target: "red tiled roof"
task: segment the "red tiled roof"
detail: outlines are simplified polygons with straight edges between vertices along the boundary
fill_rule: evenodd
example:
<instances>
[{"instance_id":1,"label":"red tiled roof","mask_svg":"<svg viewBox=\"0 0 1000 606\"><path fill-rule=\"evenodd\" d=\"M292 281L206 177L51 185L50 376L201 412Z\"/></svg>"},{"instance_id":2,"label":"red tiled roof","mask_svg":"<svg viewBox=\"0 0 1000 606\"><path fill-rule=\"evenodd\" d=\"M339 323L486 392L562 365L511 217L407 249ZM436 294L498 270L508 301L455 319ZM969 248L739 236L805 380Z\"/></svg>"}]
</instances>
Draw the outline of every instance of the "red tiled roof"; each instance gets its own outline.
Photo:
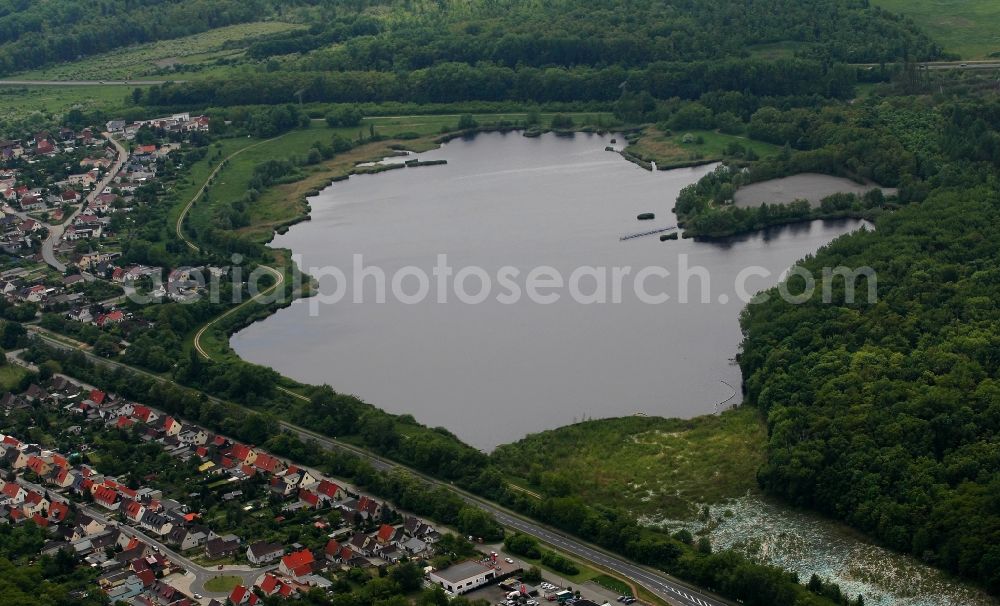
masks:
<instances>
[{"instance_id":1,"label":"red tiled roof","mask_svg":"<svg viewBox=\"0 0 1000 606\"><path fill-rule=\"evenodd\" d=\"M259 453L254 462L254 466L261 470L271 473L274 473L279 466L280 462L277 458L265 453Z\"/></svg>"},{"instance_id":2,"label":"red tiled roof","mask_svg":"<svg viewBox=\"0 0 1000 606\"><path fill-rule=\"evenodd\" d=\"M236 458L241 460L245 460L247 456L250 452L251 448L245 445L241 444L233 444L231 451L232 456Z\"/></svg>"},{"instance_id":3,"label":"red tiled roof","mask_svg":"<svg viewBox=\"0 0 1000 606\"><path fill-rule=\"evenodd\" d=\"M70 508L65 504L61 502L52 502L48 510L48 515L49 519L60 522L64 520Z\"/></svg>"},{"instance_id":4,"label":"red tiled roof","mask_svg":"<svg viewBox=\"0 0 1000 606\"><path fill-rule=\"evenodd\" d=\"M259 582L258 586L266 595L271 595L280 584L279 580L271 574L267 573L262 581Z\"/></svg>"},{"instance_id":5,"label":"red tiled roof","mask_svg":"<svg viewBox=\"0 0 1000 606\"><path fill-rule=\"evenodd\" d=\"M150 569L146 569L136 574L137 578L141 581L144 588L148 588L154 583L156 578L154 572Z\"/></svg>"},{"instance_id":6,"label":"red tiled roof","mask_svg":"<svg viewBox=\"0 0 1000 606\"><path fill-rule=\"evenodd\" d=\"M334 539L330 539L325 548L325 553L328 555L334 556L340 551L341 547L340 543Z\"/></svg>"},{"instance_id":7,"label":"red tiled roof","mask_svg":"<svg viewBox=\"0 0 1000 606\"><path fill-rule=\"evenodd\" d=\"M324 479L318 485L315 490L319 493L326 495L328 497L332 498L342 489L336 484Z\"/></svg>"},{"instance_id":8,"label":"red tiled roof","mask_svg":"<svg viewBox=\"0 0 1000 606\"><path fill-rule=\"evenodd\" d=\"M379 529L378 534L378 540L381 542L386 542L392 537L395 532L395 528L387 524L383 524Z\"/></svg>"},{"instance_id":9,"label":"red tiled roof","mask_svg":"<svg viewBox=\"0 0 1000 606\"><path fill-rule=\"evenodd\" d=\"M301 550L287 555L282 558L282 564L288 569L294 571L306 565L310 565L314 562L314 558L312 552L306 548Z\"/></svg>"},{"instance_id":10,"label":"red tiled roof","mask_svg":"<svg viewBox=\"0 0 1000 606\"><path fill-rule=\"evenodd\" d=\"M249 591L249 589L242 585L236 585L231 592L229 598L232 603L238 605L242 602L244 598Z\"/></svg>"},{"instance_id":11,"label":"red tiled roof","mask_svg":"<svg viewBox=\"0 0 1000 606\"><path fill-rule=\"evenodd\" d=\"M89 399L97 404L101 404L105 401L106 393L97 389L93 389L90 393Z\"/></svg>"},{"instance_id":12,"label":"red tiled roof","mask_svg":"<svg viewBox=\"0 0 1000 606\"><path fill-rule=\"evenodd\" d=\"M94 490L94 500L100 503L107 504L112 504L117 500L118 494L114 489L102 486Z\"/></svg>"},{"instance_id":13,"label":"red tiled roof","mask_svg":"<svg viewBox=\"0 0 1000 606\"><path fill-rule=\"evenodd\" d=\"M311 505L315 506L319 503L319 498L317 494L305 489L300 489L298 496L300 500L310 504Z\"/></svg>"}]
</instances>

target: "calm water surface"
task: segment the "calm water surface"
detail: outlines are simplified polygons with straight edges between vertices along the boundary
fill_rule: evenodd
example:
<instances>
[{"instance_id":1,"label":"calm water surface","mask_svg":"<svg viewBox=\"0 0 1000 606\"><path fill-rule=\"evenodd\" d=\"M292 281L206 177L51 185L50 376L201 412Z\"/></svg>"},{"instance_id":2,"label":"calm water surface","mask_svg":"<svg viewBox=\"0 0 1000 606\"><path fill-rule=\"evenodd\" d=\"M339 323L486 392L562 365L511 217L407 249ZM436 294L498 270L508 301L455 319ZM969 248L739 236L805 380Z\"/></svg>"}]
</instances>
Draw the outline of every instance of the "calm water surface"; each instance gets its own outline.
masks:
<instances>
[{"instance_id":1,"label":"calm water surface","mask_svg":"<svg viewBox=\"0 0 1000 606\"><path fill-rule=\"evenodd\" d=\"M688 240L660 242L656 235L620 242L620 235L675 224L671 209L679 190L711 170L711 166L650 173L605 150L611 138L593 135L526 137L515 134L483 134L472 140L455 140L420 158L448 160L448 165L397 170L336 183L311 199L312 219L275 238L274 246L292 249L304 268L336 265L351 277L352 254L363 253L365 265L379 265L388 276L410 264L430 272L442 252L453 268L478 265L494 276L503 265L517 267L523 276L535 266L550 265L568 277L577 266L630 266L634 273L646 265L668 268L672 276L647 280L648 292L671 294L670 301L656 306L640 302L632 293L632 280L627 278L622 303L582 305L573 301L565 288L555 304L502 304L493 297L478 305L429 301L412 305L396 302L355 304L349 299L310 314L310 301L302 300L233 336L231 344L242 357L308 383L327 384L395 413L409 413L424 424L446 427L467 442L487 450L530 433L583 419L636 414L688 417L714 412L721 402L738 403L728 384L739 387L741 373L732 361L741 340L736 275L748 265L766 267L772 275L746 280L750 293L774 285L783 271L837 236L857 228L859 222L812 222L721 243L701 243ZM683 254L689 266L703 266L711 274L704 304L700 278L689 279L690 302L679 303L678 267ZM639 212L656 212L655 221L637 222ZM332 293L334 284L323 278L320 289ZM592 292L594 280L583 280L581 291ZM467 291L478 291L478 280L469 279ZM370 301L375 289L373 280L365 288Z\"/></svg>"}]
</instances>

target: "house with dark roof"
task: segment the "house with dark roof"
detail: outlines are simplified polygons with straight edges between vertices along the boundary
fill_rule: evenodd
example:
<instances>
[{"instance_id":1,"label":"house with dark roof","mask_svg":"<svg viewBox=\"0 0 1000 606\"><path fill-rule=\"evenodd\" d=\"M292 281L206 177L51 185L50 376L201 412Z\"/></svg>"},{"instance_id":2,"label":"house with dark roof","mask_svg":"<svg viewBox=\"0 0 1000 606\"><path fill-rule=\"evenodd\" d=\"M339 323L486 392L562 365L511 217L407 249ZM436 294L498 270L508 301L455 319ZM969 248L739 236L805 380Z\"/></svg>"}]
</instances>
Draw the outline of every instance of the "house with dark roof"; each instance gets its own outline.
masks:
<instances>
[{"instance_id":1,"label":"house with dark roof","mask_svg":"<svg viewBox=\"0 0 1000 606\"><path fill-rule=\"evenodd\" d=\"M233 555L239 551L239 539L228 539L220 537L209 539L205 546L205 556L211 559L216 559Z\"/></svg>"},{"instance_id":2,"label":"house with dark roof","mask_svg":"<svg viewBox=\"0 0 1000 606\"><path fill-rule=\"evenodd\" d=\"M263 541L259 541L252 544L247 548L246 555L248 560L255 565L262 565L270 562L282 557L284 553L284 547L280 544Z\"/></svg>"},{"instance_id":3,"label":"house with dark roof","mask_svg":"<svg viewBox=\"0 0 1000 606\"><path fill-rule=\"evenodd\" d=\"M139 521L139 525L143 528L153 533L161 536L169 533L173 526L169 518L162 514L147 509Z\"/></svg>"}]
</instances>

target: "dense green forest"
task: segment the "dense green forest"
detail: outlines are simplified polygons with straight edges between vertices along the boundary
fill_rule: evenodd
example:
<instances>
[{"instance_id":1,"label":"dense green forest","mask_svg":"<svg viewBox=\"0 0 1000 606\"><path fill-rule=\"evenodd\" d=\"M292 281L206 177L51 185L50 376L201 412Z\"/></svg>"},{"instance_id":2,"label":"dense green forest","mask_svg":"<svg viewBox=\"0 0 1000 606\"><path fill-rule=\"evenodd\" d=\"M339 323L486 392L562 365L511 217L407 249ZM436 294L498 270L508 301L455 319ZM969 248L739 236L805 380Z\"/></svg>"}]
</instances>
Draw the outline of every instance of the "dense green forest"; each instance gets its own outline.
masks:
<instances>
[{"instance_id":1,"label":"dense green forest","mask_svg":"<svg viewBox=\"0 0 1000 606\"><path fill-rule=\"evenodd\" d=\"M755 111L744 126L750 137L787 146L781 155L753 162L736 162L717 170L680 192L675 210L688 236L718 237L813 218L854 217L876 218L885 210L921 201L934 189L990 183L1000 163L1000 108L977 97L936 102L930 98L910 96L867 97L848 104L827 103L811 107L778 108L766 105ZM758 208L735 208L732 203L735 191L743 185L804 172L818 172L898 188L898 195L888 199L876 191L864 196L834 195L812 209L805 200L785 205L765 204ZM716 109L700 108L707 119L719 120L718 113L729 105L702 101ZM740 101L740 95L726 95L731 100Z\"/></svg>"},{"instance_id":2,"label":"dense green forest","mask_svg":"<svg viewBox=\"0 0 1000 606\"><path fill-rule=\"evenodd\" d=\"M154 2L103 0L87 7L71 0L5 0L0 3L0 75L66 61L137 43L183 36L226 25L279 16L313 25L307 34L276 35L252 44L248 56L257 60L282 57L284 70L405 72L450 62L516 67L642 65L658 61L686 61L745 55L751 46L773 43L793 43L799 55L823 61L864 62L936 58L942 50L908 21L869 5L867 0L753 0L749 2L694 0L667 3L662 0L617 0L610 2L567 0L540 2L533 0L420 1L408 0L297 0L285 3L278 0L161 0Z\"/></svg>"},{"instance_id":3,"label":"dense green forest","mask_svg":"<svg viewBox=\"0 0 1000 606\"><path fill-rule=\"evenodd\" d=\"M740 360L748 403L759 406L768 420L767 460L757 476L763 489L848 522L890 546L983 584L993 593L1000 592L1000 462L996 448L1000 417L1000 394L997 385L1000 346L997 268L1000 264L1000 198L997 194L1000 163L1000 103L989 97L966 94L953 96L871 96L851 104L781 109L763 106L750 117L748 131L754 138L787 144L780 156L716 171L681 192L676 209L690 233L720 235L813 217L857 214L877 220L875 229L845 236L803 263L817 277L825 267L872 267L877 275L878 303L843 303L844 285L836 283L834 304L822 303L820 288L806 305L793 305L772 294L766 303L749 305L742 319L745 340ZM732 208L731 199L739 185L806 171L838 175L900 187L898 198L835 196L813 210L806 202L753 209Z\"/></svg>"},{"instance_id":4,"label":"dense green forest","mask_svg":"<svg viewBox=\"0 0 1000 606\"><path fill-rule=\"evenodd\" d=\"M2 0L0 4L0 74L8 74L57 62L69 61L137 43L180 37L231 24L258 20L263 12L270 12L273 2L262 0L161 0L153 2L142 2L135 0L101 0L91 3L82 3L71 0Z\"/></svg>"},{"instance_id":5,"label":"dense green forest","mask_svg":"<svg viewBox=\"0 0 1000 606\"><path fill-rule=\"evenodd\" d=\"M767 303L750 305L742 318L746 338L740 358L748 399L768 415L768 459L757 477L765 490L844 520L900 550L984 584L993 593L1000 592L1000 457L997 447L1000 424L1000 307L1000 199L994 182L976 189L946 188L934 192L921 204L881 217L874 232L864 231L840 239L802 264L818 274L824 266L872 267L877 275L878 303L844 303L844 288L838 282L833 304L822 304L819 292L804 305L792 305L773 295Z\"/></svg>"},{"instance_id":6,"label":"dense green forest","mask_svg":"<svg viewBox=\"0 0 1000 606\"><path fill-rule=\"evenodd\" d=\"M307 33L277 34L251 44L246 56L265 63L257 78L219 76L203 81L159 87L136 95L135 102L160 106L267 104L291 102L297 95L314 102L370 102L401 101L433 103L461 101L614 101L625 91L644 92L658 99L695 99L709 91L738 91L760 96L810 95L837 98L849 97L860 74L846 63L933 59L941 56L941 50L907 21L867 5L867 1L775 0L665 3L659 0L601 2L508 0L483 2L395 3L354 13L343 6L316 8L328 17L313 25ZM754 56L755 46L784 43L792 50L779 57Z\"/></svg>"}]
</instances>

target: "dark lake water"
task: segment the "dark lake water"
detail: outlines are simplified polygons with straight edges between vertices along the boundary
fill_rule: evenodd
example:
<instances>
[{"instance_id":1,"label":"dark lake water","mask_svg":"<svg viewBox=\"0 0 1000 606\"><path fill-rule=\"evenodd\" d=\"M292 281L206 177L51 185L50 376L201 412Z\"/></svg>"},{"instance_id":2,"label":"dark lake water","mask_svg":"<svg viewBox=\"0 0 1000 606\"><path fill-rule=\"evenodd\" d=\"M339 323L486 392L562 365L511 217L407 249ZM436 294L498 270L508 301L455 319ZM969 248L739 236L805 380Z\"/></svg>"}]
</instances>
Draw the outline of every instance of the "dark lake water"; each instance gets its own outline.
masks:
<instances>
[{"instance_id":1,"label":"dark lake water","mask_svg":"<svg viewBox=\"0 0 1000 606\"><path fill-rule=\"evenodd\" d=\"M323 305L304 299L233 336L231 343L240 356L305 382L330 385L395 413L409 413L424 424L447 427L465 441L486 450L531 433L588 418L637 414L686 417L709 413L740 401L728 384L739 388L740 371L732 362L740 343L738 274L752 265L762 269L743 282L750 293L772 286L794 262L861 224L856 221L804 223L725 242L659 241L657 234L620 242L621 235L675 225L671 209L678 192L714 167L648 172L603 149L612 138L595 135L525 137L514 133L481 135L471 140L455 140L420 158L449 160L447 165L396 170L337 182L312 199L312 219L275 238L273 246L291 249L304 269L333 265L345 272L347 295L339 303ZM584 304L566 287L541 291L561 294L554 304L528 301L525 276L536 266L552 266L566 280L582 265L607 270L581 270L578 294L594 295L598 273L605 272L608 302ZM456 273L465 266L478 266L493 280L486 302L462 304L449 286L446 303L438 303L433 269L441 253ZM391 297L391 277L405 266L416 266L430 277L428 299L411 305ZM352 257L360 252L365 266L379 266L387 276L387 303L375 303L375 278L366 278L363 303L353 303ZM643 284L650 295L667 294L671 299L659 304L644 303L635 293L634 276L645 267L665 267L670 276L651 275ZM505 266L517 268L522 297L515 303L500 302L499 270ZM688 302L679 302L681 264L704 267L709 279L688 278ZM619 304L612 302L612 267L630 267ZM418 295L420 281L411 274L400 282L406 294ZM320 279L321 291L333 294L339 282L329 277ZM481 291L480 279L473 277L462 282L470 295ZM637 213L656 212L656 220L638 222Z\"/></svg>"}]
</instances>

